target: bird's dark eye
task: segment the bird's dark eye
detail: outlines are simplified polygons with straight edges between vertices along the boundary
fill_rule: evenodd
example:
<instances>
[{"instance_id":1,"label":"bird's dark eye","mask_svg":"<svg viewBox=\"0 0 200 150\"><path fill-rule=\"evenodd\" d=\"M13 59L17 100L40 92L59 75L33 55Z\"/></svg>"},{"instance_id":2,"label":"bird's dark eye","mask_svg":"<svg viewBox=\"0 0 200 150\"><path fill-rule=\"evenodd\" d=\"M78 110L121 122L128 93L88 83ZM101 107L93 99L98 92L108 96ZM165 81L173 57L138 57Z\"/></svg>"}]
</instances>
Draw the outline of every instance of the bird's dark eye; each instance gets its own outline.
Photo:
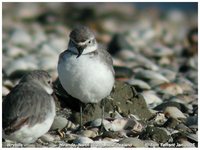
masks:
<instances>
[{"instance_id":1,"label":"bird's dark eye","mask_svg":"<svg viewBox=\"0 0 200 150\"><path fill-rule=\"evenodd\" d=\"M88 43L90 44L91 43L91 39Z\"/></svg>"},{"instance_id":2,"label":"bird's dark eye","mask_svg":"<svg viewBox=\"0 0 200 150\"><path fill-rule=\"evenodd\" d=\"M49 84L52 82L49 80L48 83Z\"/></svg>"}]
</instances>

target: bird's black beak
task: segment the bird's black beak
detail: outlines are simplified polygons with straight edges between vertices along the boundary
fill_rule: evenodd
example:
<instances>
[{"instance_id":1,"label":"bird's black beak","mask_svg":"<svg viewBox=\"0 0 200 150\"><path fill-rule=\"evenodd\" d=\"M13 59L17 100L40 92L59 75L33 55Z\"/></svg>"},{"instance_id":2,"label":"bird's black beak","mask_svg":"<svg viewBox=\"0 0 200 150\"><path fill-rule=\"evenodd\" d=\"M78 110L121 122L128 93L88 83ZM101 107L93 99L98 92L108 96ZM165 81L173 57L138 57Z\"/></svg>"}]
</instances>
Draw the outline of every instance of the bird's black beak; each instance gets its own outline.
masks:
<instances>
[{"instance_id":1,"label":"bird's black beak","mask_svg":"<svg viewBox=\"0 0 200 150\"><path fill-rule=\"evenodd\" d=\"M86 45L81 45L83 46L77 46L78 53L79 53L76 58L80 57L83 52L83 51L86 47Z\"/></svg>"}]
</instances>

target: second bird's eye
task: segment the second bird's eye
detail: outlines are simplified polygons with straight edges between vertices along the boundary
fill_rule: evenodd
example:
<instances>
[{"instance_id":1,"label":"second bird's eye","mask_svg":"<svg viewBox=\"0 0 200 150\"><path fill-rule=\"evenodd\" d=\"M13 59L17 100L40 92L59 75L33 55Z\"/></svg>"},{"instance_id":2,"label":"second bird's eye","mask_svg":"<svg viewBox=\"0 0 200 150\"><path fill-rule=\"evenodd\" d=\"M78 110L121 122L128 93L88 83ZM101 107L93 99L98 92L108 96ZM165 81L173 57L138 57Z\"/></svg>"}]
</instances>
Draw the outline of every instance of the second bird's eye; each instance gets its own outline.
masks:
<instances>
[{"instance_id":1,"label":"second bird's eye","mask_svg":"<svg viewBox=\"0 0 200 150\"><path fill-rule=\"evenodd\" d=\"M90 44L91 43L91 39L88 43Z\"/></svg>"}]
</instances>

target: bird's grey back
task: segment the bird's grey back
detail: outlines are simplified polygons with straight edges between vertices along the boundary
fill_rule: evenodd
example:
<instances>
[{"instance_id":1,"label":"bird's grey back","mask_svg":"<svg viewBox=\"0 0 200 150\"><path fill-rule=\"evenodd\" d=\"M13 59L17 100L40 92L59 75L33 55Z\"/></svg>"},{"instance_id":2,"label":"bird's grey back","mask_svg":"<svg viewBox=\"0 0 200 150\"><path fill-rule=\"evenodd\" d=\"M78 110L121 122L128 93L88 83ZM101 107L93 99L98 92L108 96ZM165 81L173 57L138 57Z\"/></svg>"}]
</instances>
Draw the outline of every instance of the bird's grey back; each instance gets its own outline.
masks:
<instances>
[{"instance_id":1,"label":"bird's grey back","mask_svg":"<svg viewBox=\"0 0 200 150\"><path fill-rule=\"evenodd\" d=\"M43 70L35 70L33 71L32 71L26 74L21 78L20 82L30 82L31 80L40 81L38 82L43 81L49 79L51 79L51 76L48 74L49 73Z\"/></svg>"}]
</instances>

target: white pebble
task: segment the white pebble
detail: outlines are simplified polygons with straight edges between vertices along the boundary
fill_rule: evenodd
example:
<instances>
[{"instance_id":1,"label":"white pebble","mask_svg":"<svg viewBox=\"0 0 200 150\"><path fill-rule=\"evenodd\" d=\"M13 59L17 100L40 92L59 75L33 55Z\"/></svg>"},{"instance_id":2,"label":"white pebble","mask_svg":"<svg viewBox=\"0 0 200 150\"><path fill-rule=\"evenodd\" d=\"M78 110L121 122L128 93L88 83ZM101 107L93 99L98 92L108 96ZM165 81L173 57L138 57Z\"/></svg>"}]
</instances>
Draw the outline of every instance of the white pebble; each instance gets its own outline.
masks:
<instances>
[{"instance_id":1,"label":"white pebble","mask_svg":"<svg viewBox=\"0 0 200 150\"><path fill-rule=\"evenodd\" d=\"M127 81L130 85L136 86L144 90L150 90L151 89L150 85L143 81L138 79L131 79Z\"/></svg>"},{"instance_id":2,"label":"white pebble","mask_svg":"<svg viewBox=\"0 0 200 150\"><path fill-rule=\"evenodd\" d=\"M72 142L75 144L87 144L95 142L91 139L87 137L79 137Z\"/></svg>"},{"instance_id":3,"label":"white pebble","mask_svg":"<svg viewBox=\"0 0 200 150\"><path fill-rule=\"evenodd\" d=\"M102 119L100 118L93 120L90 125L93 127L99 127L101 124ZM104 127L106 124L111 123L109 121L104 119L103 122Z\"/></svg>"},{"instance_id":4,"label":"white pebble","mask_svg":"<svg viewBox=\"0 0 200 150\"><path fill-rule=\"evenodd\" d=\"M44 142L50 142L54 141L54 137L52 135L48 134L45 134L39 138Z\"/></svg>"},{"instance_id":5,"label":"white pebble","mask_svg":"<svg viewBox=\"0 0 200 150\"><path fill-rule=\"evenodd\" d=\"M10 40L13 44L20 45L25 45L27 46L32 43L32 39L29 33L27 32L23 29L16 29L11 33L11 37Z\"/></svg>"},{"instance_id":6,"label":"white pebble","mask_svg":"<svg viewBox=\"0 0 200 150\"><path fill-rule=\"evenodd\" d=\"M159 104L161 104L163 102L161 98L158 97L154 91L148 90L150 91L143 91L141 94L144 98L147 104L148 105L152 107L152 108L158 105Z\"/></svg>"},{"instance_id":7,"label":"white pebble","mask_svg":"<svg viewBox=\"0 0 200 150\"><path fill-rule=\"evenodd\" d=\"M164 112L166 116L176 119L186 119L186 116L176 107L166 107Z\"/></svg>"}]
</instances>

